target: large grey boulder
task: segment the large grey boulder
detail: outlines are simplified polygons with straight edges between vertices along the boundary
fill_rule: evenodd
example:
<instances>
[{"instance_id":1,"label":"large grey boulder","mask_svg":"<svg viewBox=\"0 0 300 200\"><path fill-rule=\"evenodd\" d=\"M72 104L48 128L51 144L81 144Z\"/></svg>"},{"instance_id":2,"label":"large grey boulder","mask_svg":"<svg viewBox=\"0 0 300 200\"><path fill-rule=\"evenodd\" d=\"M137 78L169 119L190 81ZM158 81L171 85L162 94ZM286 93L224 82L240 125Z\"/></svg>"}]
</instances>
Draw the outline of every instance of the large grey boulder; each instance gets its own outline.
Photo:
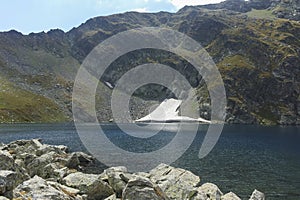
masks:
<instances>
[{"instance_id":1,"label":"large grey boulder","mask_svg":"<svg viewBox=\"0 0 300 200\"><path fill-rule=\"evenodd\" d=\"M12 192L15 187L23 181L22 177L17 173L13 171L4 170L0 170L0 195L3 195L8 197L12 197Z\"/></svg>"},{"instance_id":2,"label":"large grey boulder","mask_svg":"<svg viewBox=\"0 0 300 200\"><path fill-rule=\"evenodd\" d=\"M35 159L38 157L36 155L31 153L28 153L24 152L26 153L16 154L15 158L16 156L16 160L15 161L19 160L18 161L19 165L25 168L27 168L25 167Z\"/></svg>"},{"instance_id":3,"label":"large grey boulder","mask_svg":"<svg viewBox=\"0 0 300 200\"><path fill-rule=\"evenodd\" d=\"M257 190L254 190L249 200L265 200L265 196L264 193L261 192Z\"/></svg>"},{"instance_id":4,"label":"large grey boulder","mask_svg":"<svg viewBox=\"0 0 300 200\"><path fill-rule=\"evenodd\" d=\"M232 192L230 192L226 194L221 197L221 200L241 200L237 195Z\"/></svg>"},{"instance_id":5,"label":"large grey boulder","mask_svg":"<svg viewBox=\"0 0 300 200\"><path fill-rule=\"evenodd\" d=\"M1 149L0 154L0 169L3 170L15 170L16 168L17 167L13 157L8 151L2 151Z\"/></svg>"},{"instance_id":6,"label":"large grey boulder","mask_svg":"<svg viewBox=\"0 0 300 200\"><path fill-rule=\"evenodd\" d=\"M200 178L192 173L192 172L182 169L178 168L175 168L165 164L161 164L149 172L150 176L150 180L159 186L166 194L170 199L189 199L196 195L197 195L197 188L195 188L199 185L200 181Z\"/></svg>"},{"instance_id":7,"label":"large grey boulder","mask_svg":"<svg viewBox=\"0 0 300 200\"><path fill-rule=\"evenodd\" d=\"M122 200L167 200L169 199L165 193L157 185L152 183L150 180L144 177L140 177L136 176L128 182L123 192L122 196Z\"/></svg>"},{"instance_id":8,"label":"large grey boulder","mask_svg":"<svg viewBox=\"0 0 300 200\"><path fill-rule=\"evenodd\" d=\"M94 160L95 159L91 156L82 152L73 152L68 156L66 164L67 167L73 169L81 169L81 167L83 167L87 166L93 162Z\"/></svg>"},{"instance_id":9,"label":"large grey boulder","mask_svg":"<svg viewBox=\"0 0 300 200\"><path fill-rule=\"evenodd\" d=\"M132 175L129 174L126 167L120 166L118 167L112 167L105 170L104 171L101 175L101 179L104 181L107 181L111 187L112 187L116 194L116 196L120 198L122 195L122 193L127 183L132 176Z\"/></svg>"},{"instance_id":10,"label":"large grey boulder","mask_svg":"<svg viewBox=\"0 0 300 200\"><path fill-rule=\"evenodd\" d=\"M63 179L63 183L68 186L74 188L79 189L81 194L86 194L89 200L90 199L103 199L108 197L115 193L114 192L112 188L112 187L108 185L109 184L101 180L101 176L100 175L90 174L85 174L81 172L76 172L78 173L73 173L67 176Z\"/></svg>"},{"instance_id":11,"label":"large grey boulder","mask_svg":"<svg viewBox=\"0 0 300 200\"><path fill-rule=\"evenodd\" d=\"M57 163L50 163L44 167L44 170L39 173L40 176L45 179L58 182L61 182L63 178L72 173L77 172L77 170L72 170L66 167L63 167Z\"/></svg>"},{"instance_id":12,"label":"large grey boulder","mask_svg":"<svg viewBox=\"0 0 300 200\"><path fill-rule=\"evenodd\" d=\"M47 153L33 159L26 167L26 168L30 175L31 176L37 175L45 179L59 180L68 174L67 172L68 170L66 169L68 154L62 153L64 154L58 154L57 152L51 151Z\"/></svg>"},{"instance_id":13,"label":"large grey boulder","mask_svg":"<svg viewBox=\"0 0 300 200\"><path fill-rule=\"evenodd\" d=\"M220 190L215 184L210 183L206 183L202 185L198 188L198 192L206 194L206 196L207 196L209 200L220 200L223 195L223 194Z\"/></svg>"},{"instance_id":14,"label":"large grey boulder","mask_svg":"<svg viewBox=\"0 0 300 200\"><path fill-rule=\"evenodd\" d=\"M36 155L39 156L45 154L49 152L54 152L58 154L66 154L68 150L68 148L66 146L62 145L49 145L43 144L43 145L39 147L36 151Z\"/></svg>"},{"instance_id":15,"label":"large grey boulder","mask_svg":"<svg viewBox=\"0 0 300 200\"><path fill-rule=\"evenodd\" d=\"M72 197L76 197L79 198L83 196L80 196L80 190L73 188L63 185L60 184L56 182L48 181L47 182L48 184L54 188L60 191L62 191Z\"/></svg>"},{"instance_id":16,"label":"large grey boulder","mask_svg":"<svg viewBox=\"0 0 300 200\"><path fill-rule=\"evenodd\" d=\"M44 169L48 164L53 163L56 156L58 156L56 153L51 151L36 158L31 162L26 167L28 171L30 176L38 175L39 176L43 178L49 178L44 176L45 172Z\"/></svg>"},{"instance_id":17,"label":"large grey boulder","mask_svg":"<svg viewBox=\"0 0 300 200\"><path fill-rule=\"evenodd\" d=\"M43 179L37 176L35 176L29 180L24 182L18 186L18 187L13 190L13 195L15 199L22 200L34 199L35 200L44 200L48 199L55 200L63 200L61 199L68 200L82 199L80 197L76 198L78 197L71 196L68 194L53 187L49 184Z\"/></svg>"},{"instance_id":18,"label":"large grey boulder","mask_svg":"<svg viewBox=\"0 0 300 200\"><path fill-rule=\"evenodd\" d=\"M15 162L13 157L9 152L5 150L5 151L0 150L0 170L14 171L14 172L18 174L19 181L23 181L29 179L29 177L25 169L20 166L16 163Z\"/></svg>"}]
</instances>

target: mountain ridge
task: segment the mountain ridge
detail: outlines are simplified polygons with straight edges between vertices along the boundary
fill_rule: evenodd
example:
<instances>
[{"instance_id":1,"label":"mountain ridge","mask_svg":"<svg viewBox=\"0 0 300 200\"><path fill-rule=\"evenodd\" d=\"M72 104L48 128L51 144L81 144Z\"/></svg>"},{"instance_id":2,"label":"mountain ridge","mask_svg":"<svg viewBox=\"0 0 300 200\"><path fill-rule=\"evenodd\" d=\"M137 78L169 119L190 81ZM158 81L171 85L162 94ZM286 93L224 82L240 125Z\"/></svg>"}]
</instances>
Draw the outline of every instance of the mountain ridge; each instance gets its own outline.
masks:
<instances>
[{"instance_id":1,"label":"mountain ridge","mask_svg":"<svg viewBox=\"0 0 300 200\"><path fill-rule=\"evenodd\" d=\"M161 12L157 13L144 13L130 12L102 17L93 18L67 32L57 29L44 32L25 35L16 31L0 32L0 77L8 83L11 88L16 88L52 104L52 111L46 111L41 108L28 112L24 107L24 99L16 100L13 108L6 105L11 101L5 98L7 89L0 88L0 115L4 112L9 113L0 118L0 122L47 122L72 121L71 101L72 95L72 87L77 70L84 59L97 44L111 36L122 31L146 26L171 28L186 34L202 44L215 61L223 77L228 96L228 113L226 121L230 123L265 124L280 124L285 125L300 124L300 86L299 82L300 32L300 26L294 15L290 19L278 18L278 6L285 5L284 1L264 1L263 7L257 5L254 0L248 2L238 1L241 4L228 0L223 3L214 5L220 8L206 6L184 7L176 13ZM113 68L121 70L117 77L121 75L125 69L147 62L158 62L170 65L179 70L188 64L183 61L178 61L174 55L162 55L149 51L128 55L115 62ZM132 116L136 118L146 115L149 104L157 103L162 96L170 93L163 88L150 86L152 92L157 98L145 100L145 88L140 90L132 105ZM109 107L109 98L111 91L106 85L100 82L98 87L104 94L97 97L97 110L100 121L109 121L112 117ZM200 112L201 117L209 118L209 98L201 77L194 77L192 70L185 75L191 78L196 78ZM224 9L230 5L248 5L252 3L251 10L246 10L241 6L242 10ZM104 80L114 82L114 77L108 74ZM27 107L36 107L33 102L27 102ZM298 5L296 1L289 1L293 5ZM61 117L44 117L43 116L56 115ZM13 96L18 96L17 91ZM25 116L24 118L15 116ZM291 15L283 15L287 17Z\"/></svg>"}]
</instances>

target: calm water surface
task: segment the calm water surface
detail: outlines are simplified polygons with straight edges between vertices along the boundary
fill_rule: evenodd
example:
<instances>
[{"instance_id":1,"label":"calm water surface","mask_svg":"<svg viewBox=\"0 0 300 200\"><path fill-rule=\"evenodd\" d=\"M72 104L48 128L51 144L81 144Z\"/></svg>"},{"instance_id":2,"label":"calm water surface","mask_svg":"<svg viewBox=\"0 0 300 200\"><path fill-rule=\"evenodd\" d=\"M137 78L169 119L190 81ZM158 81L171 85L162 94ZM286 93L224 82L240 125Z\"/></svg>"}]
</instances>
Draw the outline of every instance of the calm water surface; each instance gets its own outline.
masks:
<instances>
[{"instance_id":1,"label":"calm water surface","mask_svg":"<svg viewBox=\"0 0 300 200\"><path fill-rule=\"evenodd\" d=\"M203 139L207 130L207 126L201 126L195 139L191 146L182 157L171 165L190 170L201 177L201 182L212 182L217 184L224 193L231 191L236 193L245 200L255 188L264 192L268 199L277 199L283 200L287 199L296 200L300 199L300 127L269 127L238 125L226 125L217 144L211 153L203 159L198 159L197 155ZM19 139L24 139L41 138L45 143L52 144L61 144L69 146L71 151L87 151L81 142L73 124L16 124L14 125L0 125L0 142L7 143ZM174 133L163 131L156 135L148 139L139 139L131 137L122 132L116 125L108 124L102 126L108 138L121 148L134 152L147 152L159 149L170 142L174 136ZM103 169L106 166L99 164L99 169Z\"/></svg>"}]
</instances>

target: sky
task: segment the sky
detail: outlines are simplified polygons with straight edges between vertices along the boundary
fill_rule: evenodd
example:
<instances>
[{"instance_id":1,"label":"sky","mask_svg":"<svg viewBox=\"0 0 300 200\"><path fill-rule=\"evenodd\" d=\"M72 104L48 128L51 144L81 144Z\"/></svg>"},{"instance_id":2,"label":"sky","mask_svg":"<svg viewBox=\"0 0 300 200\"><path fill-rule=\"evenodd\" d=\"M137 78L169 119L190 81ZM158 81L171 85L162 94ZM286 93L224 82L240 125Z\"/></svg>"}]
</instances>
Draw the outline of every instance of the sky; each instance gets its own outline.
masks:
<instances>
[{"instance_id":1,"label":"sky","mask_svg":"<svg viewBox=\"0 0 300 200\"><path fill-rule=\"evenodd\" d=\"M5 0L1 1L0 14L1 23L0 24L0 31L8 31L13 29L26 34L33 32L50 31L48 30L57 28L68 31L74 27L76 27L93 17L102 16L130 11L145 12L158 12L160 11L175 12L186 5L200 5L220 2L223 0Z\"/></svg>"}]
</instances>

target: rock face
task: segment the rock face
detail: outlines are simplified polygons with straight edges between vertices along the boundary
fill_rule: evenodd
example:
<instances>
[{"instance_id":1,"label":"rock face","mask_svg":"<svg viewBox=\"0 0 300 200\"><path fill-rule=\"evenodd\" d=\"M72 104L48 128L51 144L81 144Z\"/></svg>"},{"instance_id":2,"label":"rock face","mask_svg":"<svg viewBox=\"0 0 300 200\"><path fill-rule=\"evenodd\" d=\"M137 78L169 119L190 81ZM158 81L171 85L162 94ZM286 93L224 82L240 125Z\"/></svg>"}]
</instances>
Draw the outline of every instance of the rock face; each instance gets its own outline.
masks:
<instances>
[{"instance_id":1,"label":"rock face","mask_svg":"<svg viewBox=\"0 0 300 200\"><path fill-rule=\"evenodd\" d=\"M217 186L211 183L200 184L200 178L191 172L183 169L177 168L164 164L160 164L149 172L145 172L129 173L126 167L112 167L105 170L100 174L88 174L77 170L82 170L93 161L92 157L81 152L67 153L67 148L64 146L54 146L42 144L39 140L19 140L6 145L1 145L0 176L0 200L14 199L15 200L84 200L189 200L239 200L240 198L235 194L231 192L224 195ZM264 194L255 190L249 200L264 200Z\"/></svg>"},{"instance_id":2,"label":"rock face","mask_svg":"<svg viewBox=\"0 0 300 200\"><path fill-rule=\"evenodd\" d=\"M283 18L288 19L300 21L300 2L297 0L273 0L272 3L270 10L271 9L272 9L274 14L279 18Z\"/></svg>"}]
</instances>

